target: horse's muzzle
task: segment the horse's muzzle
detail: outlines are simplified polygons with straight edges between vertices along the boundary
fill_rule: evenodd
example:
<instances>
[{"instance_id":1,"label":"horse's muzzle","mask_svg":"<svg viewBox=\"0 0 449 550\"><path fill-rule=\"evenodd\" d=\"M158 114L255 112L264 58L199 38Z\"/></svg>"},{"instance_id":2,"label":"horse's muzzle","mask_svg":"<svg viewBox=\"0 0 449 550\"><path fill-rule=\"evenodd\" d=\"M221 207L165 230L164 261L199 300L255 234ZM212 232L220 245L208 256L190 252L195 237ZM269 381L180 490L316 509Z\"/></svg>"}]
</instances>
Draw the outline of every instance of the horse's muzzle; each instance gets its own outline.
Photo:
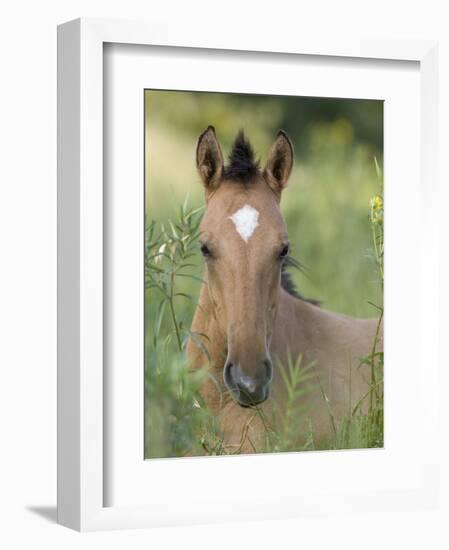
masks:
<instances>
[{"instance_id":1,"label":"horse's muzzle","mask_svg":"<svg viewBox=\"0 0 449 550\"><path fill-rule=\"evenodd\" d=\"M266 400L270 393L270 387L273 374L272 362L267 358L259 368L254 376L247 375L240 366L239 364L228 361L224 368L224 380L225 384L241 407L251 407L260 404Z\"/></svg>"}]
</instances>

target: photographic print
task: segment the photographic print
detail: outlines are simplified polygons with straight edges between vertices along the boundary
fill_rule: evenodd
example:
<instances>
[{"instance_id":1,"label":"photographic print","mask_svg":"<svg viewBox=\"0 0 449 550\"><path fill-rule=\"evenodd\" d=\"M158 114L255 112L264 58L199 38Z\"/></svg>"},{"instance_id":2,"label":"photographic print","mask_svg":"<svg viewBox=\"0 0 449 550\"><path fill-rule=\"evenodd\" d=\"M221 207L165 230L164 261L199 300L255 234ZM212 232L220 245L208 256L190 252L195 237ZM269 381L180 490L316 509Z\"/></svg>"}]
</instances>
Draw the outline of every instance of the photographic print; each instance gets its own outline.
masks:
<instances>
[{"instance_id":1,"label":"photographic print","mask_svg":"<svg viewBox=\"0 0 449 550\"><path fill-rule=\"evenodd\" d=\"M370 100L234 94L187 91L145 90L145 435L145 458L161 458L353 449L383 447L384 404L383 397L383 297L384 211L382 171L383 157L383 101Z\"/></svg>"}]
</instances>

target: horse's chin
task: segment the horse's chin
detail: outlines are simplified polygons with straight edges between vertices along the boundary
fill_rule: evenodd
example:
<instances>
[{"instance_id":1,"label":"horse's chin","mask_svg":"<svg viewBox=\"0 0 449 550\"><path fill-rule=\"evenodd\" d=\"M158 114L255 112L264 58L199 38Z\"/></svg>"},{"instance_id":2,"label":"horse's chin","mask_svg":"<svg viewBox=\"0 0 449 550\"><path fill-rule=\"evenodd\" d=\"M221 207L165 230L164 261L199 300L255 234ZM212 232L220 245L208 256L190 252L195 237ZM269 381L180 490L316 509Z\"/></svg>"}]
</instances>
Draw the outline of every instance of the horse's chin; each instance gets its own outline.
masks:
<instances>
[{"instance_id":1,"label":"horse's chin","mask_svg":"<svg viewBox=\"0 0 449 550\"><path fill-rule=\"evenodd\" d=\"M266 399L265 399L255 403L243 403L238 400L237 401L238 405L245 409L250 408L254 408L260 405L266 401Z\"/></svg>"},{"instance_id":2,"label":"horse's chin","mask_svg":"<svg viewBox=\"0 0 449 550\"><path fill-rule=\"evenodd\" d=\"M242 396L235 397L235 400L237 404L243 408L254 408L262 404L268 399L270 393L268 388L267 390L266 388L265 395L265 396L261 399L254 401L247 399L240 397Z\"/></svg>"}]
</instances>

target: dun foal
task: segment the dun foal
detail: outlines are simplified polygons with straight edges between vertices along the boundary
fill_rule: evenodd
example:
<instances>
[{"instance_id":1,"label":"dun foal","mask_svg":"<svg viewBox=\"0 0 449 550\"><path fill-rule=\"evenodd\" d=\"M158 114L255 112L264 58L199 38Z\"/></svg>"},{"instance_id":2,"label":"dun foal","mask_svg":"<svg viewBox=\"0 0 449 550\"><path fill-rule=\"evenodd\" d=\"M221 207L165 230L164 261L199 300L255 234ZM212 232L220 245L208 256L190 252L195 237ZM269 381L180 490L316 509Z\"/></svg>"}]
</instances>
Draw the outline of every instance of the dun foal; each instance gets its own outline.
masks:
<instances>
[{"instance_id":1,"label":"dun foal","mask_svg":"<svg viewBox=\"0 0 449 550\"><path fill-rule=\"evenodd\" d=\"M369 367L360 364L360 359L371 353L378 321L357 319L324 310L299 296L285 283L284 270L289 253L288 231L280 210L281 195L291 174L294 154L291 142L283 131L279 132L269 152L265 169L260 169L250 145L241 131L237 136L226 167L214 128L210 126L199 137L196 155L197 168L204 186L207 207L200 228L200 247L205 260L204 280L191 330L208 336L204 339L210 358L191 340L188 345L189 359L196 368L209 365L213 379L204 384L202 392L208 408L218 416L225 447L230 451L239 447L243 452L261 451L265 427L258 407L267 417L273 413L273 404L281 416L286 389L278 365L287 365L289 356L293 362L301 355L303 365L312 365L317 384L303 397L302 412L306 406L315 437L331 438L334 426L369 389Z\"/></svg>"}]
</instances>

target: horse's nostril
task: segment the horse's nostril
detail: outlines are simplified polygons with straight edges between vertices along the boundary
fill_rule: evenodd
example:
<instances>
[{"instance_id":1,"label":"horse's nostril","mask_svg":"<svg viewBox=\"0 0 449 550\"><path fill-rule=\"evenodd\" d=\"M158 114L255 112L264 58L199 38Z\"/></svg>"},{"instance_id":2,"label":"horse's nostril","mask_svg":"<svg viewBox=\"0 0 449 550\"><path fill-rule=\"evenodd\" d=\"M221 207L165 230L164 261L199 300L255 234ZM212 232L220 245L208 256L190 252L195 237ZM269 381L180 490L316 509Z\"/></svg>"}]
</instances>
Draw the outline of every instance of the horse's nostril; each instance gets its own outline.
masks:
<instances>
[{"instance_id":1,"label":"horse's nostril","mask_svg":"<svg viewBox=\"0 0 449 550\"><path fill-rule=\"evenodd\" d=\"M225 365L223 374L225 383L226 385L229 389L234 388L235 388L236 385L232 378L232 374L231 372L233 368L233 363L229 362Z\"/></svg>"}]
</instances>

